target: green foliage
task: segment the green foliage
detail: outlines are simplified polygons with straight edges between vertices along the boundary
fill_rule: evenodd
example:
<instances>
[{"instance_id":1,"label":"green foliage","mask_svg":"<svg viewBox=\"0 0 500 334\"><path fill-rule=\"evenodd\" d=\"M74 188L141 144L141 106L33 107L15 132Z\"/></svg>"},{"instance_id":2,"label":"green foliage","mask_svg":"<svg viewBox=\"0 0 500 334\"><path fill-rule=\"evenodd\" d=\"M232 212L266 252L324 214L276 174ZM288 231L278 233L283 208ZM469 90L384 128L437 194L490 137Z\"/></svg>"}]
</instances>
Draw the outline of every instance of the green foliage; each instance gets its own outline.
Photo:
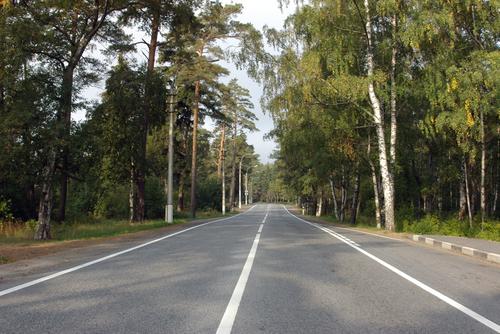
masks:
<instances>
[{"instance_id":1,"label":"green foliage","mask_svg":"<svg viewBox=\"0 0 500 334\"><path fill-rule=\"evenodd\" d=\"M481 230L477 232L476 237L484 239L487 239L496 241L500 241L500 224L497 220L497 222L486 222L482 224L482 228Z\"/></svg>"},{"instance_id":2,"label":"green foliage","mask_svg":"<svg viewBox=\"0 0 500 334\"><path fill-rule=\"evenodd\" d=\"M112 218L119 219L125 219L129 217L129 208L128 204L129 194L129 190L127 186L123 185L116 184L103 192L100 197L96 204L94 213L93 213L96 217L100 217L108 219Z\"/></svg>"},{"instance_id":3,"label":"green foliage","mask_svg":"<svg viewBox=\"0 0 500 334\"><path fill-rule=\"evenodd\" d=\"M440 223L439 218L433 215L429 215L417 221L408 223L404 223L405 228L405 232L411 232L417 234L434 234L439 232L440 228Z\"/></svg>"},{"instance_id":4,"label":"green foliage","mask_svg":"<svg viewBox=\"0 0 500 334\"><path fill-rule=\"evenodd\" d=\"M495 196L500 183L498 158L500 134L498 130L500 119L498 104L499 89L498 22L496 12L499 8L497 2L457 1L368 1L372 35L369 49L365 28L366 21L364 4L350 1L321 0L304 2L287 20L282 30L266 29L265 36L274 49L274 54L265 62L258 77L264 81L263 107L273 116L275 128L270 135L278 142L279 150L276 154L282 179L304 203L314 206L321 196L327 203L327 214L331 214L334 208L330 185L339 205L344 199L343 208L352 206L357 174L361 179L361 199L360 212L364 215L375 215L373 183L380 188L381 163L380 150L373 142L381 134L374 131L372 109L368 96L368 82L375 82L375 94L380 100L385 135L386 151L390 151L392 100L395 96L397 137L394 163L389 161L389 170L394 176L397 212L396 229L400 231L412 228L422 231L475 235L458 227L467 224L461 221L452 221L443 225L437 223L436 217L459 212L464 219L468 210L464 204L464 184L467 177L472 215L481 209L475 195L480 193L481 178L485 186L486 216L499 217L499 203ZM367 49L373 50L374 76L367 76ZM384 196L381 191L377 198L384 204ZM481 177L481 164L485 164L484 173Z\"/></svg>"},{"instance_id":5,"label":"green foliage","mask_svg":"<svg viewBox=\"0 0 500 334\"><path fill-rule=\"evenodd\" d=\"M221 197L222 195L221 190L220 181L214 174L202 180L199 185L199 194L197 199L200 209L204 210L217 209L221 207Z\"/></svg>"},{"instance_id":6,"label":"green foliage","mask_svg":"<svg viewBox=\"0 0 500 334\"><path fill-rule=\"evenodd\" d=\"M0 221L6 220L9 221L13 219L13 216L11 210L11 205L9 200L5 200L0 198Z\"/></svg>"},{"instance_id":7,"label":"green foliage","mask_svg":"<svg viewBox=\"0 0 500 334\"><path fill-rule=\"evenodd\" d=\"M146 206L146 213L147 219L160 219L164 217L166 198L162 183L160 179L155 177L148 177L146 180L146 196L145 200Z\"/></svg>"},{"instance_id":8,"label":"green foliage","mask_svg":"<svg viewBox=\"0 0 500 334\"><path fill-rule=\"evenodd\" d=\"M403 232L419 234L429 234L454 236L469 237L500 241L500 221L492 221L481 224L477 223L471 229L467 221L461 221L455 218L440 218L434 215L427 215L426 217L416 220L405 220L403 224L404 225Z\"/></svg>"},{"instance_id":9,"label":"green foliage","mask_svg":"<svg viewBox=\"0 0 500 334\"><path fill-rule=\"evenodd\" d=\"M464 214L463 187L467 176L473 215L478 213L481 178L481 153L485 154L486 219L498 217L500 204L493 199L500 186L499 73L500 67L498 1L371 1L375 74L367 78L367 43L361 2L330 0L305 1L287 20L282 30L264 29L264 33L273 50L270 55L264 48L261 33L252 26L237 20L242 5L195 1L112 1L110 7L96 1L21 1L0 11L0 210L1 228L31 235L43 183L52 185L56 208L61 196L58 184L63 176L69 176L68 220L80 222L93 218L128 219L131 181L145 180L146 214L149 219L163 218L167 136L166 112L167 88L175 94L175 168L174 185L186 200L190 185L193 105L199 100L201 124L210 116L216 123L214 134L200 129L198 140L198 204L205 209L221 208L220 156L221 126L227 126L226 137L234 136L232 144L225 147L226 177L235 180L238 175L230 169L247 153L242 169L250 171L254 200L317 202L321 195L329 214L333 212L332 194L349 211L358 174L360 178L361 223L371 224L375 209L372 173L380 175L367 84L374 81L389 138L392 50L397 50L395 73L398 129L397 159L389 168L394 173L397 211L397 229L417 233L439 233L497 238L498 226L494 221L470 227L464 220L436 218ZM272 116L276 127L267 136L277 141L276 163L254 167L257 159L243 132L255 130L255 115L248 91L234 80L224 84L220 80L230 72L218 62L230 59L264 84L263 108ZM153 19L159 19L159 28L167 42L159 44L159 65L152 71L131 60L133 44L124 31L140 29L150 34ZM85 50L104 48L117 62L108 72L103 99L92 106L80 96L90 84L99 81L108 66ZM51 150L58 152L55 176L47 181L41 176ZM87 110L87 119L79 124L70 121L74 110ZM200 97L193 94L196 81L201 84ZM390 23L394 14L399 20L395 30ZM223 51L221 41L229 42L233 46ZM93 17L99 26L87 24Z\"/></svg>"}]
</instances>

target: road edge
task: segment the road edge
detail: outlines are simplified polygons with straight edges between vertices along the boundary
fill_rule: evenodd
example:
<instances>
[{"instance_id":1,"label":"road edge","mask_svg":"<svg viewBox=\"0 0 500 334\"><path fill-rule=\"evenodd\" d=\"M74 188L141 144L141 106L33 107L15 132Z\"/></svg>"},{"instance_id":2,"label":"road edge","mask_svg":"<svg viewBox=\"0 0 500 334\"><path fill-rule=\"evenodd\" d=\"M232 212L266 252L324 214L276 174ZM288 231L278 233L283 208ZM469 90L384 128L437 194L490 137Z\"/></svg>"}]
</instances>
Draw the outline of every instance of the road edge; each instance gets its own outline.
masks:
<instances>
[{"instance_id":1,"label":"road edge","mask_svg":"<svg viewBox=\"0 0 500 334\"><path fill-rule=\"evenodd\" d=\"M369 235L401 241L407 240L412 242L424 244L433 247L453 252L453 253L477 258L485 261L499 265L500 263L500 254L490 252L453 243L443 241L417 234L413 234L397 233L399 238L383 235L378 233L368 232L355 227L348 227L340 226L334 223L328 222L317 217L313 217L303 216L299 214L298 216L301 216L305 219L309 219L315 223L319 223L326 226L331 225L336 228L355 231L361 233Z\"/></svg>"},{"instance_id":2,"label":"road edge","mask_svg":"<svg viewBox=\"0 0 500 334\"><path fill-rule=\"evenodd\" d=\"M456 252L464 255L479 258L493 263L500 264L500 254L485 251L453 243L443 241L431 238L416 234L407 237L412 241L426 244L434 247Z\"/></svg>"}]
</instances>

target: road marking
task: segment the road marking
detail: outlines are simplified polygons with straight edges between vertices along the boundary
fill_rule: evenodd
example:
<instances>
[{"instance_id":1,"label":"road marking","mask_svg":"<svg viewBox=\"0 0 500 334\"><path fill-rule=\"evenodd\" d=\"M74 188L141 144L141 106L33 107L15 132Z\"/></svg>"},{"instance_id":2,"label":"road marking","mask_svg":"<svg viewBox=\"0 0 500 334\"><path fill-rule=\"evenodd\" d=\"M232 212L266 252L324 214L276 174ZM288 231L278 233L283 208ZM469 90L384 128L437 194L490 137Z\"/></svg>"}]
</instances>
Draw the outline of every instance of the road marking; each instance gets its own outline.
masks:
<instances>
[{"instance_id":1,"label":"road marking","mask_svg":"<svg viewBox=\"0 0 500 334\"><path fill-rule=\"evenodd\" d=\"M331 235L335 237L340 238L347 243L350 244L357 246L357 247L361 247L360 245L346 237L332 230L322 226L318 224L311 224L318 228Z\"/></svg>"},{"instance_id":2,"label":"road marking","mask_svg":"<svg viewBox=\"0 0 500 334\"><path fill-rule=\"evenodd\" d=\"M453 307L498 333L500 333L500 325L492 321L470 309L451 298L432 288L400 270L381 259L370 253L334 234L331 235L375 261L405 279ZM285 209L289 214L297 219L326 232L325 230L320 227L294 215L284 206Z\"/></svg>"},{"instance_id":3,"label":"road marking","mask_svg":"<svg viewBox=\"0 0 500 334\"><path fill-rule=\"evenodd\" d=\"M348 228L343 227L335 226L335 228L346 230L354 232L362 233L363 234L367 234L372 236L376 236L376 237L388 239L401 242L406 242L406 240L400 239L395 238L382 235L374 233L372 233L360 230Z\"/></svg>"},{"instance_id":4,"label":"road marking","mask_svg":"<svg viewBox=\"0 0 500 334\"><path fill-rule=\"evenodd\" d=\"M256 235L244 266L226 309L217 330L216 334L230 334L232 330L237 312L251 271L260 239L261 233L262 228L265 223L268 216L268 212L266 212L265 216L260 226L259 231ZM266 209L269 210L269 207Z\"/></svg>"},{"instance_id":5,"label":"road marking","mask_svg":"<svg viewBox=\"0 0 500 334\"><path fill-rule=\"evenodd\" d=\"M20 285L15 286L11 288L0 291L0 297L41 283L55 278L93 265L113 258L136 250L161 241L178 235L200 227L234 218L245 213L245 212L238 214L233 216L212 221L188 228L165 236L160 238L156 239L150 241L119 252L114 253L109 255L74 267L46 276L40 278ZM246 211L247 212L253 209L255 205Z\"/></svg>"}]
</instances>

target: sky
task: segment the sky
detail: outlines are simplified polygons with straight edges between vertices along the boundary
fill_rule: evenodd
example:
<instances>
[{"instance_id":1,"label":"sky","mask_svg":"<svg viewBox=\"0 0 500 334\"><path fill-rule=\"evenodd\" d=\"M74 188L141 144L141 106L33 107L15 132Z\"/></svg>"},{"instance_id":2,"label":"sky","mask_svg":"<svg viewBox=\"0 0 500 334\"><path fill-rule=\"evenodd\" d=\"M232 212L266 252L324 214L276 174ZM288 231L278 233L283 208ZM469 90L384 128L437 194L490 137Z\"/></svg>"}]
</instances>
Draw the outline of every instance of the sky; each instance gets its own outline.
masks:
<instances>
[{"instance_id":1,"label":"sky","mask_svg":"<svg viewBox=\"0 0 500 334\"><path fill-rule=\"evenodd\" d=\"M250 91L253 103L255 107L254 112L258 118L256 124L258 131L247 134L248 143L254 146L256 152L259 156L260 161L263 163L271 162L270 154L276 149L276 144L272 141L262 139L269 131L273 129L273 123L269 114L265 114L261 109L260 100L262 93L262 87L248 76L245 71L237 70L232 64L224 62L220 64L230 69L230 75L222 81L228 82L231 78L236 78L241 86L246 88ZM238 17L239 22L252 23L256 29L261 30L265 25L278 29L282 27L285 19L291 11L291 8L280 10L278 0L237 0L239 1L222 0L222 4L231 3L241 3L243 6L242 14ZM83 99L98 99L104 87L104 80L97 85L87 88L83 93ZM74 114L75 120L79 121L85 118L85 111L79 111ZM208 120L203 127L212 128L212 123ZM144 62L144 59L139 60Z\"/></svg>"},{"instance_id":2,"label":"sky","mask_svg":"<svg viewBox=\"0 0 500 334\"><path fill-rule=\"evenodd\" d=\"M259 156L260 162L265 163L273 161L269 156L276 148L275 142L262 139L266 134L273 129L273 122L269 114L264 114L260 105L260 99L262 95L262 87L248 76L245 71L239 71L231 63L224 63L223 65L228 68L231 72L228 79L237 78L241 86L247 88L251 94L253 103L255 107L254 112L258 118L256 125L259 131L247 134L249 144L254 146L256 152ZM262 31L263 27L266 26L279 29L283 27L284 21L291 11L290 7L280 10L278 0L240 0L238 1L221 1L223 4L228 3L240 3L244 6L242 13L238 19L242 22L248 23L252 23L256 29ZM210 122L207 122L207 126L210 127Z\"/></svg>"}]
</instances>

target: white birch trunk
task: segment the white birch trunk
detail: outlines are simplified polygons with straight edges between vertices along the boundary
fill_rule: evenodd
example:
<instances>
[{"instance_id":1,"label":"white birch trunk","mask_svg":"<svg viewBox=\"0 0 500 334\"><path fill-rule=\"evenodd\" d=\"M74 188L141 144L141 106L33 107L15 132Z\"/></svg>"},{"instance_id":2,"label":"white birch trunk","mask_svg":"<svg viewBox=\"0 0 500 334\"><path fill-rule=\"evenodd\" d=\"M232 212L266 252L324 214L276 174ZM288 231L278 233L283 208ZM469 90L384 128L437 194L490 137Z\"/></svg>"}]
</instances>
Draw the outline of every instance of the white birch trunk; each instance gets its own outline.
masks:
<instances>
[{"instance_id":1,"label":"white birch trunk","mask_svg":"<svg viewBox=\"0 0 500 334\"><path fill-rule=\"evenodd\" d=\"M322 213L323 199L322 192L318 198L318 202L317 206L316 217L321 217Z\"/></svg>"},{"instance_id":2,"label":"white birch trunk","mask_svg":"<svg viewBox=\"0 0 500 334\"><path fill-rule=\"evenodd\" d=\"M397 45L396 39L397 19L396 14L394 14L391 21L392 29L392 39L393 46L392 46L391 69L391 90L390 95L391 115L390 150L390 154L392 173L395 171L396 157L397 130L397 104L396 83L396 79Z\"/></svg>"},{"instance_id":3,"label":"white birch trunk","mask_svg":"<svg viewBox=\"0 0 500 334\"><path fill-rule=\"evenodd\" d=\"M377 227L379 229L381 229L382 224L381 223L381 212L380 205L378 180L375 166L370 156L371 152L371 139L369 135L368 140L368 146L367 150L368 160L372 177L374 196L375 211L375 215Z\"/></svg>"},{"instance_id":4,"label":"white birch trunk","mask_svg":"<svg viewBox=\"0 0 500 334\"><path fill-rule=\"evenodd\" d=\"M486 200L487 202L486 193L486 187L485 182L487 165L486 156L485 128L484 127L484 114L481 108L480 115L480 126L481 148L481 170L480 191L480 195L481 217L481 222L484 223L486 215Z\"/></svg>"},{"instance_id":5,"label":"white birch trunk","mask_svg":"<svg viewBox=\"0 0 500 334\"><path fill-rule=\"evenodd\" d=\"M331 179L329 180L332 194L332 198L334 207L334 213L337 220L339 220L339 216L337 199L336 195L335 190L333 179L329 178Z\"/></svg>"},{"instance_id":6,"label":"white birch trunk","mask_svg":"<svg viewBox=\"0 0 500 334\"><path fill-rule=\"evenodd\" d=\"M376 128L378 140L380 170L382 179L382 187L384 195L385 226L387 230L394 231L395 229L394 202L394 187L392 174L389 168L384 131L382 112L379 100L375 92L374 83L372 79L374 72L374 58L372 40L372 33L370 12L368 0L364 0L364 3L366 11L366 16L367 48L367 72L369 78L371 79L368 85L368 89L369 97L373 111L373 117Z\"/></svg>"}]
</instances>

